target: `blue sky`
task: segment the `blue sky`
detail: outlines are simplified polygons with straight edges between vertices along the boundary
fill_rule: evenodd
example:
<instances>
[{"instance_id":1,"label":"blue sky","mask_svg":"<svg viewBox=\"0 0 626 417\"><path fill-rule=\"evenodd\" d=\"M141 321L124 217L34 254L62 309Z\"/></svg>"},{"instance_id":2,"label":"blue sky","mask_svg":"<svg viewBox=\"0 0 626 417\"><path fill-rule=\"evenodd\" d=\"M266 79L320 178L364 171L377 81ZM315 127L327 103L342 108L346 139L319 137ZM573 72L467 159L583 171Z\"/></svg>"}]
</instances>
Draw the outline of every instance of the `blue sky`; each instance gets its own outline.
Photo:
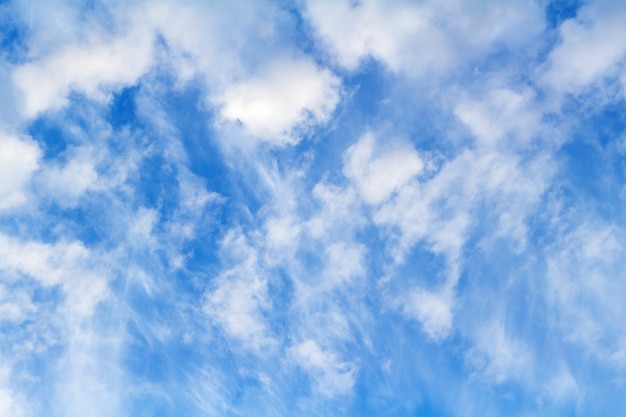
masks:
<instances>
[{"instance_id":1,"label":"blue sky","mask_svg":"<svg viewBox=\"0 0 626 417\"><path fill-rule=\"evenodd\" d=\"M0 4L0 417L199 416L577 416L626 414L626 216L626 3L618 1L462 0L101 1L13 1Z\"/></svg>"}]
</instances>

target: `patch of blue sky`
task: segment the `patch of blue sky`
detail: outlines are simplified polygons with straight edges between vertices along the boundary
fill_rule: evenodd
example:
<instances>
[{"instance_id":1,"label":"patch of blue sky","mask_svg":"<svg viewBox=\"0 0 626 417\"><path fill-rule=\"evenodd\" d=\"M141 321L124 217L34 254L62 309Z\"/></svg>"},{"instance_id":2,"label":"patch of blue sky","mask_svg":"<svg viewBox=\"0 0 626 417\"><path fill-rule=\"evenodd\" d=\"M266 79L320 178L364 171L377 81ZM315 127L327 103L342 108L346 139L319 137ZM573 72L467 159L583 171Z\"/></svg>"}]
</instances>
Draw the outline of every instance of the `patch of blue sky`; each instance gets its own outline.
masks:
<instances>
[{"instance_id":1,"label":"patch of blue sky","mask_svg":"<svg viewBox=\"0 0 626 417\"><path fill-rule=\"evenodd\" d=\"M546 17L548 22L551 27L557 27L568 19L575 18L579 9L584 2L577 0L553 0L548 3L546 7Z\"/></svg>"}]
</instances>

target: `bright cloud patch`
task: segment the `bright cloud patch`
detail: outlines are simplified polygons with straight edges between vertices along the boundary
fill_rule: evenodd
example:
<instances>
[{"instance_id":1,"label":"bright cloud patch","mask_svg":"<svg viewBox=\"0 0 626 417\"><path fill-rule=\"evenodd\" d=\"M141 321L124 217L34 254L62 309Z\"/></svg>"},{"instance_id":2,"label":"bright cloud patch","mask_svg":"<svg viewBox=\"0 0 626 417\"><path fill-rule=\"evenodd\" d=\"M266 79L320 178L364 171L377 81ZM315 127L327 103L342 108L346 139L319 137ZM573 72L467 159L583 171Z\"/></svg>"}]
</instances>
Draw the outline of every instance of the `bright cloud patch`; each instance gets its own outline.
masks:
<instances>
[{"instance_id":1,"label":"bright cloud patch","mask_svg":"<svg viewBox=\"0 0 626 417\"><path fill-rule=\"evenodd\" d=\"M356 370L353 364L339 361L335 353L322 350L313 340L308 340L290 348L290 352L298 364L304 369L311 374L315 381L316 387L324 396L333 396L339 394L346 394L350 392L354 383L354 379Z\"/></svg>"},{"instance_id":2,"label":"bright cloud patch","mask_svg":"<svg viewBox=\"0 0 626 417\"><path fill-rule=\"evenodd\" d=\"M405 143L394 144L392 140L388 145L381 141L377 142L373 134L367 133L357 143L348 149L346 156L346 165L343 172L349 177L354 180L362 196L367 203L374 204L384 201L396 190L422 171L424 164L415 150Z\"/></svg>"},{"instance_id":3,"label":"bright cloud patch","mask_svg":"<svg viewBox=\"0 0 626 417\"><path fill-rule=\"evenodd\" d=\"M339 95L339 81L329 70L318 68L313 62L306 60L281 60L272 63L258 74L249 79L229 87L220 99L223 104L221 115L226 120L240 122L249 133L271 143L281 144L299 141L299 133L306 130L311 124L324 122L328 120L338 101Z\"/></svg>"},{"instance_id":4,"label":"bright cloud patch","mask_svg":"<svg viewBox=\"0 0 626 417\"><path fill-rule=\"evenodd\" d=\"M14 74L15 85L23 92L23 112L28 117L32 117L43 111L60 108L67 105L67 95L72 91L83 93L96 100L108 100L111 89L133 84L147 69L151 61L151 45L152 39L150 33L138 32L107 42L98 40L91 44L68 45L48 56L43 57L40 61L29 63L17 68Z\"/></svg>"},{"instance_id":5,"label":"bright cloud patch","mask_svg":"<svg viewBox=\"0 0 626 417\"><path fill-rule=\"evenodd\" d=\"M31 141L26 141L0 133L0 210L5 209L22 204L26 199L25 190L23 189L30 179L34 171L38 168L41 152L38 146Z\"/></svg>"},{"instance_id":6,"label":"bright cloud patch","mask_svg":"<svg viewBox=\"0 0 626 417\"><path fill-rule=\"evenodd\" d=\"M368 0L353 2L347 0L335 1L307 1L306 12L321 42L341 65L353 70L366 58L370 56L383 62L391 69L412 76L419 76L426 72L448 70L476 53L482 53L501 43L516 46L537 35L543 27L542 10L532 2L512 1L505 4L497 1L470 3L459 1L426 1L418 3L402 0L383 2Z\"/></svg>"}]
</instances>

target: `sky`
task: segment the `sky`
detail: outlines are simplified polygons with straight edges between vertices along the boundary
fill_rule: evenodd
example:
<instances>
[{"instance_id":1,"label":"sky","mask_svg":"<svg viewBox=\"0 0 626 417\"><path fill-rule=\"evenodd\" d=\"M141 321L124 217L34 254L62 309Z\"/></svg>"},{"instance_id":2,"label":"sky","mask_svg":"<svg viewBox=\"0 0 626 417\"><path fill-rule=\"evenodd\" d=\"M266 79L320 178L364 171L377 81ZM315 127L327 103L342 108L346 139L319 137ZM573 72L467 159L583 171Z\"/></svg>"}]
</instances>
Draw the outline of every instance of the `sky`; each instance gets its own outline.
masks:
<instances>
[{"instance_id":1,"label":"sky","mask_svg":"<svg viewBox=\"0 0 626 417\"><path fill-rule=\"evenodd\" d=\"M626 2L618 0L232 0L4 0L0 10L0 417L391 416L453 417L626 415Z\"/></svg>"}]
</instances>

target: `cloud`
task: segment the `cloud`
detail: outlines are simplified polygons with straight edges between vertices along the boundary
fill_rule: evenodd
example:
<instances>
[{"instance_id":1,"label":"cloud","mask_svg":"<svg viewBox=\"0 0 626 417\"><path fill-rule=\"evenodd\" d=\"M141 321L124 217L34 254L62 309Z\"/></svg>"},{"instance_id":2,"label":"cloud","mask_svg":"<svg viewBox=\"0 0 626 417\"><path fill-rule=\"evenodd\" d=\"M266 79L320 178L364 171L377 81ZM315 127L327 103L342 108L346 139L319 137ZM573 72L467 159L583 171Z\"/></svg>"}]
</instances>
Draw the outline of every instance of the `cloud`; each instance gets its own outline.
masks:
<instances>
[{"instance_id":1,"label":"cloud","mask_svg":"<svg viewBox=\"0 0 626 417\"><path fill-rule=\"evenodd\" d=\"M538 109L538 104L533 99L535 94L530 90L526 90L519 93L508 89L496 88L488 92L482 99L462 99L456 106L454 113L470 130L481 145L494 146L500 143L503 146L510 147L517 142L526 145L541 128L541 115Z\"/></svg>"},{"instance_id":2,"label":"cloud","mask_svg":"<svg viewBox=\"0 0 626 417\"><path fill-rule=\"evenodd\" d=\"M211 282L211 288L207 291L203 308L207 315L219 325L228 336L248 349L261 353L263 349L271 348L275 343L265 318L265 312L271 308L271 302L268 292L268 281L264 270L260 267L258 256L255 249L249 245L246 238L239 231L231 231L225 237L221 245L227 262L235 264L230 268L224 271Z\"/></svg>"},{"instance_id":3,"label":"cloud","mask_svg":"<svg viewBox=\"0 0 626 417\"><path fill-rule=\"evenodd\" d=\"M576 380L567 369L563 369L553 378L546 384L547 386L545 390L548 397L553 400L565 403L575 401L579 407L582 394L579 383Z\"/></svg>"},{"instance_id":4,"label":"cloud","mask_svg":"<svg viewBox=\"0 0 626 417\"><path fill-rule=\"evenodd\" d=\"M87 95L90 99L105 102L109 101L111 92L122 87L135 84L139 77L148 70L152 62L152 33L142 28L110 40L96 38L86 43L64 45L58 50L39 59L20 66L15 69L13 77L16 86L22 92L23 102L21 103L24 116L31 118L50 109L57 110L66 106L69 93L73 91Z\"/></svg>"},{"instance_id":5,"label":"cloud","mask_svg":"<svg viewBox=\"0 0 626 417\"><path fill-rule=\"evenodd\" d=\"M220 112L223 121L240 122L246 131L252 135L275 145L282 145L299 141L301 135L307 131L311 125L327 122L339 100L339 79L327 70L319 68L316 64L307 59L275 59L257 74L228 86L225 91L216 101L222 105Z\"/></svg>"},{"instance_id":6,"label":"cloud","mask_svg":"<svg viewBox=\"0 0 626 417\"><path fill-rule=\"evenodd\" d=\"M588 410L624 404L613 386L624 382L623 270L622 168L619 78L624 76L623 6L600 0L574 6L559 28L546 27L547 4L533 0L352 1L252 2L152 1L79 3L63 0L37 5L19 0L1 6L3 54L0 58L0 81L9 93L1 117L0 164L0 345L0 415L28 415L28 411L67 415L199 414L264 415L385 414L418 414L427 410L452 415L590 414ZM610 96L616 107L593 106L594 119L576 106L559 108L569 93L586 100L586 93Z\"/></svg>"},{"instance_id":7,"label":"cloud","mask_svg":"<svg viewBox=\"0 0 626 417\"><path fill-rule=\"evenodd\" d=\"M467 353L466 362L478 373L480 377L499 384L503 383L511 379L527 380L531 377L534 364L531 351L522 340L510 336L503 322L496 321L483 325L477 332L474 347Z\"/></svg>"},{"instance_id":8,"label":"cloud","mask_svg":"<svg viewBox=\"0 0 626 417\"><path fill-rule=\"evenodd\" d=\"M620 265L624 249L624 230L595 219L584 218L575 220L572 230L566 230L547 252L546 297L555 316L554 327L568 342L582 347L601 362L607 363L612 353L619 350L621 330L616 324L626 311L618 300L626 289L619 277L623 275Z\"/></svg>"},{"instance_id":9,"label":"cloud","mask_svg":"<svg viewBox=\"0 0 626 417\"><path fill-rule=\"evenodd\" d=\"M610 76L619 76L626 53L626 30L622 23L626 15L626 10L619 3L599 2L585 4L578 12L576 19L569 19L562 23L559 29L561 41L549 54L546 65L542 68L544 72L540 74L540 80L547 86L562 94L567 93L577 94L590 85Z\"/></svg>"},{"instance_id":10,"label":"cloud","mask_svg":"<svg viewBox=\"0 0 626 417\"><path fill-rule=\"evenodd\" d=\"M22 323L37 309L30 298L28 292L23 289L14 289L0 284L0 321L18 324Z\"/></svg>"},{"instance_id":11,"label":"cloud","mask_svg":"<svg viewBox=\"0 0 626 417\"><path fill-rule=\"evenodd\" d=\"M349 178L354 181L364 201L369 204L378 204L385 201L392 193L407 183L411 179L422 172L424 164L417 152L408 144L400 142L387 141L384 145L378 141L372 133L366 133L353 145L347 150L345 155L344 174Z\"/></svg>"},{"instance_id":12,"label":"cloud","mask_svg":"<svg viewBox=\"0 0 626 417\"><path fill-rule=\"evenodd\" d=\"M355 2L346 1L310 1L306 3L305 14L312 26L321 46L342 66L354 71L364 59L370 56L383 62L392 70L413 77L426 73L440 75L452 69L457 65L496 48L500 45L517 46L524 44L540 34L544 26L543 10L534 2L512 1L505 4L495 1L485 1L469 3L456 0L415 2L396 0L383 3L370 0Z\"/></svg>"},{"instance_id":13,"label":"cloud","mask_svg":"<svg viewBox=\"0 0 626 417\"><path fill-rule=\"evenodd\" d=\"M79 157L69 161L63 166L54 166L46 165L40 174L40 181L45 189L45 192L49 194L51 198L57 201L64 206L71 206L76 205L78 198L84 193L95 186L98 179L98 175L95 169L93 162L86 158Z\"/></svg>"},{"instance_id":14,"label":"cloud","mask_svg":"<svg viewBox=\"0 0 626 417\"><path fill-rule=\"evenodd\" d=\"M395 301L398 305L403 314L412 319L418 320L422 324L424 332L434 341L440 341L449 335L452 330L453 314L453 300L449 294L442 294L432 293L418 289L412 289L410 293L402 297Z\"/></svg>"},{"instance_id":15,"label":"cloud","mask_svg":"<svg viewBox=\"0 0 626 417\"><path fill-rule=\"evenodd\" d=\"M358 369L355 364L348 362L342 362L334 352L321 349L314 340L306 340L289 348L289 354L294 361L311 375L315 382L315 389L324 395L330 397L334 397L338 395L345 395L351 392Z\"/></svg>"},{"instance_id":16,"label":"cloud","mask_svg":"<svg viewBox=\"0 0 626 417\"><path fill-rule=\"evenodd\" d=\"M67 297L63 306L63 310L76 317L88 317L93 311L94 307L108 295L108 284L105 276L92 266L94 262L92 253L80 242L58 242L54 244L47 244L34 241L22 241L10 236L0 234L0 270L9 275L13 281L18 280L23 276L33 279L45 287L60 286Z\"/></svg>"},{"instance_id":17,"label":"cloud","mask_svg":"<svg viewBox=\"0 0 626 417\"><path fill-rule=\"evenodd\" d=\"M380 59L394 70L405 69L413 64L418 71L425 68L438 69L447 65L453 60L450 50L449 41L441 30L432 24L430 9L408 2L390 2L385 4L374 1L364 1L354 5L347 1L307 1L306 13L321 41L342 66L353 70L357 68L362 59L370 55ZM418 53L408 54L409 49Z\"/></svg>"},{"instance_id":18,"label":"cloud","mask_svg":"<svg viewBox=\"0 0 626 417\"><path fill-rule=\"evenodd\" d=\"M21 417L25 415L23 407L15 400L14 395L10 390L0 388L0 417Z\"/></svg>"},{"instance_id":19,"label":"cloud","mask_svg":"<svg viewBox=\"0 0 626 417\"><path fill-rule=\"evenodd\" d=\"M38 168L41 155L40 149L34 141L27 139L25 140L0 132L0 210L4 210L21 205L27 200L27 196L25 187L30 180L33 174Z\"/></svg>"}]
</instances>

